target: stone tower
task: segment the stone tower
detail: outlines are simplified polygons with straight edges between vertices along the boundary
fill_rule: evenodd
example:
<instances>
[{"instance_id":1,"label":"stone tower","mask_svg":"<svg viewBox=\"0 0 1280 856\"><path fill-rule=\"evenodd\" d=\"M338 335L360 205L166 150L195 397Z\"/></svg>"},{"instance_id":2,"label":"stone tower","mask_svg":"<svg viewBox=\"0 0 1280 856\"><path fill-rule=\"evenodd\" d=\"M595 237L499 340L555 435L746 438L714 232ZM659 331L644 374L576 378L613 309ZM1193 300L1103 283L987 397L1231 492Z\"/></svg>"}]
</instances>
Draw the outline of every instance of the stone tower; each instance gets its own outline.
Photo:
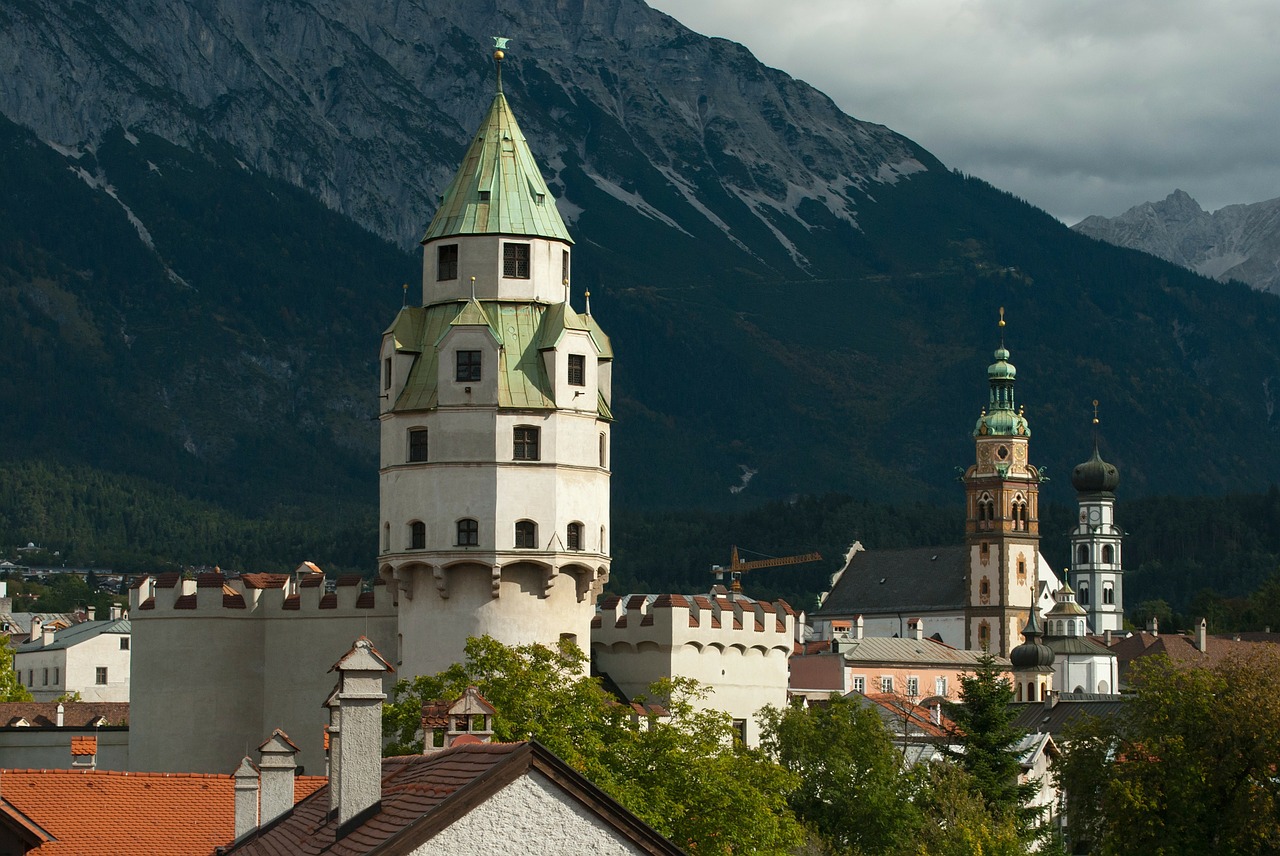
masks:
<instances>
[{"instance_id":1,"label":"stone tower","mask_svg":"<svg viewBox=\"0 0 1280 856\"><path fill-rule=\"evenodd\" d=\"M966 543L970 552L966 587L965 636L968 649L989 648L992 654L1007 657L1017 644L1036 598L1039 536L1038 521L1038 491L1041 475L1028 459L1030 431L1022 410L1015 408L1014 393L1016 370L1003 343L1004 318L1001 310L1002 341L987 372L990 390L988 407L982 411L974 431L976 461L963 475L966 494Z\"/></svg>"},{"instance_id":2,"label":"stone tower","mask_svg":"<svg viewBox=\"0 0 1280 856\"><path fill-rule=\"evenodd\" d=\"M1095 432L1092 459L1074 467L1071 479L1078 494L1079 512L1077 527L1071 531L1071 579L1075 582L1076 601L1086 611L1090 630L1098 634L1123 630L1122 564L1121 551L1123 532L1116 524L1114 515L1115 491L1119 481L1118 468L1102 459L1099 452L1096 433L1097 419L1096 414L1094 420Z\"/></svg>"},{"instance_id":3,"label":"stone tower","mask_svg":"<svg viewBox=\"0 0 1280 856\"><path fill-rule=\"evenodd\" d=\"M582 313L570 306L572 241L501 89L502 49L495 51L497 91L424 237L422 306L405 306L383 336L380 354L380 573L395 593L399 617L400 676L430 674L462 658L466 637L487 634L509 644L536 642L551 645L566 637L586 649L596 598L608 576L611 353L610 342L591 315L588 296Z\"/></svg>"}]
</instances>

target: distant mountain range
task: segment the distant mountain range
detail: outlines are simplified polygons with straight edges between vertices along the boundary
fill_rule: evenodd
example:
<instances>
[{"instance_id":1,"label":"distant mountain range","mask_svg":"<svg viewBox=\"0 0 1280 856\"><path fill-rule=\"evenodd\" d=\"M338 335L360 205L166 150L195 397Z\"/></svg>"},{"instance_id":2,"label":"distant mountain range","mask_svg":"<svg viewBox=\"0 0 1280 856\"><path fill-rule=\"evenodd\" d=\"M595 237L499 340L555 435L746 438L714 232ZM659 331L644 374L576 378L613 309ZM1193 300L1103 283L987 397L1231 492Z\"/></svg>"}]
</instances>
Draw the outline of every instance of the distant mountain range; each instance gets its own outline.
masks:
<instances>
[{"instance_id":1,"label":"distant mountain range","mask_svg":"<svg viewBox=\"0 0 1280 856\"><path fill-rule=\"evenodd\" d=\"M1115 245L1143 251L1220 281L1237 280L1262 290L1280 294L1280 198L1257 203L1230 205L1212 213L1205 212L1193 198L1183 191L1176 190L1162 201L1142 203L1113 218L1091 216L1072 227L1076 231Z\"/></svg>"},{"instance_id":2,"label":"distant mountain range","mask_svg":"<svg viewBox=\"0 0 1280 856\"><path fill-rule=\"evenodd\" d=\"M146 478L256 516L283 506L371 509L376 501L375 356L378 337L401 303L420 294L416 243L494 90L490 35L512 35L504 87L575 238L573 300L591 289L593 311L616 347L615 508L743 507L765 499L836 490L871 499L955 501L954 469L972 459L971 428L987 399L985 369L998 342L996 309L1007 306L1006 336L1034 435L1033 457L1055 476L1087 456L1092 399L1103 401L1103 452L1122 469L1124 492L1216 492L1262 488L1280 478L1280 300L1088 239L1008 194L948 169L922 147L888 129L844 115L820 92L756 61L741 45L698 35L637 0L492 0L444 4L296 4L270 0L22 2L0 8L0 343L0 457L59 460ZM1067 478L1047 486L1049 498L1069 499Z\"/></svg>"}]
</instances>

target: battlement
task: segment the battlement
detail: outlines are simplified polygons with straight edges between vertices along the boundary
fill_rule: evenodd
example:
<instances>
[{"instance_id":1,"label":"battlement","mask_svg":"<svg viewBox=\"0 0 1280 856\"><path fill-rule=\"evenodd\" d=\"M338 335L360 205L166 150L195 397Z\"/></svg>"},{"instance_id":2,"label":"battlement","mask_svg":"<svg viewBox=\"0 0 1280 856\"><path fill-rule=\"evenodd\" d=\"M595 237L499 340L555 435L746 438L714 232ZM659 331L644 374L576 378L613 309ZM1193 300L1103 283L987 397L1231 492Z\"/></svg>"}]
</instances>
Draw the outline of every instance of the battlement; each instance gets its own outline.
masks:
<instances>
[{"instance_id":1,"label":"battlement","mask_svg":"<svg viewBox=\"0 0 1280 856\"><path fill-rule=\"evenodd\" d=\"M645 643L656 643L660 649L677 649L684 646L700 649L710 646L771 650L778 649L789 655L794 644L797 618L795 611L784 601L770 602L741 597L664 594L652 595L609 596L601 602L591 624L593 646L629 645L635 647Z\"/></svg>"},{"instance_id":2,"label":"battlement","mask_svg":"<svg viewBox=\"0 0 1280 856\"><path fill-rule=\"evenodd\" d=\"M169 614L175 611L225 614L229 616L284 615L324 611L326 615L362 614L395 615L394 600L384 592L379 598L378 589L386 584L378 577L367 585L360 575L345 575L337 579L333 592L326 592L324 573L312 562L304 562L292 574L256 573L227 576L219 571L197 574L191 579L176 573L147 575L135 580L130 589L130 614L141 619Z\"/></svg>"}]
</instances>

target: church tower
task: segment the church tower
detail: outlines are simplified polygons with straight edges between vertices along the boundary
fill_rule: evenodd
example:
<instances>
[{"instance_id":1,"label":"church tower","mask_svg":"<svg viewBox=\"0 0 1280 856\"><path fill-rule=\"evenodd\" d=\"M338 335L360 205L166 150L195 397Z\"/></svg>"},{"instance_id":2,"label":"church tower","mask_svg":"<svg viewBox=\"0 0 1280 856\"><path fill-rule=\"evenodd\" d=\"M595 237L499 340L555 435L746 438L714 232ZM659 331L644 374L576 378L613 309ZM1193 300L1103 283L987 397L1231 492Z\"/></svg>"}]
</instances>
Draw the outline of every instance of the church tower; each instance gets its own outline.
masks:
<instances>
[{"instance_id":1,"label":"church tower","mask_svg":"<svg viewBox=\"0 0 1280 856\"><path fill-rule=\"evenodd\" d=\"M394 593L398 609L400 676L432 674L462 659L466 637L488 634L507 644L540 643L552 646L567 638L586 650L596 600L609 572L609 525L611 344L590 313L589 293L581 313L570 305L572 240L501 88L504 40L496 40L497 92L424 236L422 306L405 306L383 336L380 354L380 573Z\"/></svg>"},{"instance_id":2,"label":"church tower","mask_svg":"<svg viewBox=\"0 0 1280 856\"><path fill-rule=\"evenodd\" d=\"M1095 405L1093 454L1091 459L1074 467L1071 479L1078 494L1079 512L1077 527L1071 532L1071 578L1075 583L1076 601L1087 613L1090 630L1097 634L1123 630L1123 613L1121 547L1123 532L1116 524L1114 515L1115 491L1119 481L1118 468L1100 458L1097 439L1097 400Z\"/></svg>"},{"instance_id":3,"label":"church tower","mask_svg":"<svg viewBox=\"0 0 1280 856\"><path fill-rule=\"evenodd\" d=\"M966 543L970 551L966 585L965 636L967 649L989 649L992 654L1007 657L1018 643L1022 628L1027 624L1036 598L1039 555L1038 505L1039 471L1028 462L1030 430L1022 409L1015 409L1014 392L1016 370L1003 343L1004 309L999 320L1002 341L988 370L989 400L974 429L976 461L963 475L966 494Z\"/></svg>"}]
</instances>

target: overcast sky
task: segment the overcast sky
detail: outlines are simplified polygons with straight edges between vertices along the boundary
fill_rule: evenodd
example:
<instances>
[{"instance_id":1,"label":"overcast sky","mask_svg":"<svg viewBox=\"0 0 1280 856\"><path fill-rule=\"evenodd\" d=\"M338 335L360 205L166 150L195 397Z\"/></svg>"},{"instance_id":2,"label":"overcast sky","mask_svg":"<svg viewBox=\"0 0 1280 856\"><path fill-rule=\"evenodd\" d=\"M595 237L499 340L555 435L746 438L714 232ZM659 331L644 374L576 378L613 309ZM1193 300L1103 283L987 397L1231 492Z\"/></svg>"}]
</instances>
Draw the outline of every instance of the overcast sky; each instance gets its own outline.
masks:
<instances>
[{"instance_id":1,"label":"overcast sky","mask_svg":"<svg viewBox=\"0 0 1280 856\"><path fill-rule=\"evenodd\" d=\"M1089 214L1115 215L1141 202L1162 199L1177 187L1191 194L1206 210L1280 197L1280 2L1273 0L832 0L648 0L699 33L741 41L761 60L817 87L855 118L886 125L919 143L946 163L1025 198L1071 225Z\"/></svg>"}]
</instances>

